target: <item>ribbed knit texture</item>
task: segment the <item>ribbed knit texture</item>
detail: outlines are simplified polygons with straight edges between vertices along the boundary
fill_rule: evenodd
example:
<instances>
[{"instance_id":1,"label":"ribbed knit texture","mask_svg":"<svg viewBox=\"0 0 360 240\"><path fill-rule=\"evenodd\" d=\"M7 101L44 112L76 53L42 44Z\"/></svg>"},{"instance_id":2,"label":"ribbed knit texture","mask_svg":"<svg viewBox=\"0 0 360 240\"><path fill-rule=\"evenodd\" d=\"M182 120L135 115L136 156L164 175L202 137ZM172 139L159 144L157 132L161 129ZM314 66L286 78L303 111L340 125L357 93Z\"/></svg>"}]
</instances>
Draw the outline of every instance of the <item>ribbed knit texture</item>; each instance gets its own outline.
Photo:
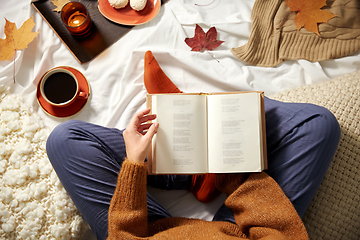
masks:
<instances>
[{"instance_id":1,"label":"ribbed knit texture","mask_svg":"<svg viewBox=\"0 0 360 240\"><path fill-rule=\"evenodd\" d=\"M182 91L178 89L178 88L167 76L162 70L153 55L151 51L147 51L145 54L144 59L144 84L148 92L148 93L152 94L163 93L181 93Z\"/></svg>"},{"instance_id":2,"label":"ribbed knit texture","mask_svg":"<svg viewBox=\"0 0 360 240\"><path fill-rule=\"evenodd\" d=\"M119 174L116 190L110 204L109 215L109 235L108 239L137 239L142 236L151 239L231 239L237 238L242 239L295 239L299 240L308 238L305 228L299 216L289 200L275 181L265 173L255 173L250 175L227 199L225 204L233 210L237 225L227 222L209 222L204 220L175 217L158 220L148 225L147 218L146 181L146 168L144 164L136 164L126 159ZM217 174L216 179L219 183L215 185L221 190L230 191L228 186L233 186L244 181L244 175L240 174L233 174L225 179L225 174Z\"/></svg>"},{"instance_id":3,"label":"ribbed knit texture","mask_svg":"<svg viewBox=\"0 0 360 240\"><path fill-rule=\"evenodd\" d=\"M109 221L108 225L109 233L109 239L123 239L128 235L134 235L142 237L146 236L148 231L147 224L133 224L137 222L147 222L147 199L146 176L146 169L144 164L140 165L135 163L129 164L128 160L125 160L120 171L118 179L118 183L111 201L108 216ZM126 232L120 231L118 223L121 223L121 228L126 229Z\"/></svg>"},{"instance_id":4,"label":"ribbed knit texture","mask_svg":"<svg viewBox=\"0 0 360 240\"><path fill-rule=\"evenodd\" d=\"M311 103L322 106L330 110L337 119L341 128L341 136L338 148L320 187L308 208L303 219L309 235L312 240L324 239L329 240L356 240L360 239L360 192L359 188L360 178L360 70L337 78L331 81L324 82L317 84L303 86L272 95L271 98L282 101L289 102L296 102Z\"/></svg>"},{"instance_id":5,"label":"ribbed knit texture","mask_svg":"<svg viewBox=\"0 0 360 240\"><path fill-rule=\"evenodd\" d=\"M326 23L318 24L320 36L308 31L303 27L299 32L296 28L294 18L296 13L290 11L284 0L256 0L253 8L251 17L252 21L251 31L248 43L243 46L232 48L231 52L242 61L254 65L268 67L276 66L286 60L306 59L312 62L343 57L360 50L360 4L358 0L339 0L327 1L328 6L323 8L338 16L331 19Z\"/></svg>"}]
</instances>

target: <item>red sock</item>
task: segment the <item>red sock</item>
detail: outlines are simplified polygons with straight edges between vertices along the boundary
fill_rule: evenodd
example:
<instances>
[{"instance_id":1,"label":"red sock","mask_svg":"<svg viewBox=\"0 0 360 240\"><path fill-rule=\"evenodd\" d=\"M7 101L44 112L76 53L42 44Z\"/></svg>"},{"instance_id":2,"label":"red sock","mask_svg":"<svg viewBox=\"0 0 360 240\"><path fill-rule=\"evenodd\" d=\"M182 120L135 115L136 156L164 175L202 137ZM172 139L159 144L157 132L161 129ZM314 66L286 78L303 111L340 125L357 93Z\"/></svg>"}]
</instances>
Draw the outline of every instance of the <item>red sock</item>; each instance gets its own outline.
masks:
<instances>
[{"instance_id":1,"label":"red sock","mask_svg":"<svg viewBox=\"0 0 360 240\"><path fill-rule=\"evenodd\" d=\"M152 94L159 93L183 93L166 75L162 70L153 55L151 51L146 51L144 58L144 84L146 89L148 93ZM202 175L192 175L192 185L190 190L200 202L208 203L218 196L220 192L215 186L215 174L206 174Z\"/></svg>"},{"instance_id":2,"label":"red sock","mask_svg":"<svg viewBox=\"0 0 360 240\"><path fill-rule=\"evenodd\" d=\"M144 84L146 88L148 93L152 94L159 93L180 93L182 92L166 75L162 70L153 55L151 51L147 51L145 54L144 61Z\"/></svg>"},{"instance_id":3,"label":"red sock","mask_svg":"<svg viewBox=\"0 0 360 240\"><path fill-rule=\"evenodd\" d=\"M192 178L192 185L190 189L190 193L191 191L199 201L204 203L208 203L215 199L218 195L219 196L220 192L215 186L215 174L213 173L207 173L209 174L197 175L193 175Z\"/></svg>"}]
</instances>

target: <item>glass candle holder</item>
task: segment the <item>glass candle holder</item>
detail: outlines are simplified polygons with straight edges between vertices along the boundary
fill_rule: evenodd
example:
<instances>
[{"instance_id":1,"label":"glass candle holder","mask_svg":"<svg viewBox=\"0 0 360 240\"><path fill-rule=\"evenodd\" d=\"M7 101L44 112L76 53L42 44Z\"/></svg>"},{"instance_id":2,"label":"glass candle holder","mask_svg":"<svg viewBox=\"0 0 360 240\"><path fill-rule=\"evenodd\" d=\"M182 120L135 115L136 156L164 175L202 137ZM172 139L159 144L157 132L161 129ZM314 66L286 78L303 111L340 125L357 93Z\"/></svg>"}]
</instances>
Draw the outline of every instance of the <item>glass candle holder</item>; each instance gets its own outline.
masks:
<instances>
[{"instance_id":1,"label":"glass candle holder","mask_svg":"<svg viewBox=\"0 0 360 240\"><path fill-rule=\"evenodd\" d=\"M92 23L89 13L85 6L82 3L78 2L68 2L68 3L64 5L61 11L61 18L63 23L70 33L76 36L86 36L90 31Z\"/></svg>"}]
</instances>

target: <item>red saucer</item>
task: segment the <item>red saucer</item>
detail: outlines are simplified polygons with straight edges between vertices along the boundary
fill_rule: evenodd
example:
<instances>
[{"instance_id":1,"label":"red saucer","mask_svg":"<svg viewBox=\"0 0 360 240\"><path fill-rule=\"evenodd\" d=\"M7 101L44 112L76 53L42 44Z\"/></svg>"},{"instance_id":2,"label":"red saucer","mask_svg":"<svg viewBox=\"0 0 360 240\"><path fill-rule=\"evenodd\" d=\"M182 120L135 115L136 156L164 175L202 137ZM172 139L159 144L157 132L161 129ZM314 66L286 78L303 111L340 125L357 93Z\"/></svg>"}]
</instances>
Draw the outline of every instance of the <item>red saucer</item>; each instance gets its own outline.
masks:
<instances>
[{"instance_id":1,"label":"red saucer","mask_svg":"<svg viewBox=\"0 0 360 240\"><path fill-rule=\"evenodd\" d=\"M40 106L46 113L56 117L69 117L77 113L84 107L88 100L90 96L90 88L88 83L84 75L76 69L66 66L61 66L48 70L59 69L57 68L65 69L72 72L78 80L80 91L82 91L88 94L88 98L85 99L81 98L77 98L73 103L68 106L64 107L59 107L53 106L46 101L42 96L40 92L40 87L42 79L42 77L40 80L37 86L37 99Z\"/></svg>"}]
</instances>

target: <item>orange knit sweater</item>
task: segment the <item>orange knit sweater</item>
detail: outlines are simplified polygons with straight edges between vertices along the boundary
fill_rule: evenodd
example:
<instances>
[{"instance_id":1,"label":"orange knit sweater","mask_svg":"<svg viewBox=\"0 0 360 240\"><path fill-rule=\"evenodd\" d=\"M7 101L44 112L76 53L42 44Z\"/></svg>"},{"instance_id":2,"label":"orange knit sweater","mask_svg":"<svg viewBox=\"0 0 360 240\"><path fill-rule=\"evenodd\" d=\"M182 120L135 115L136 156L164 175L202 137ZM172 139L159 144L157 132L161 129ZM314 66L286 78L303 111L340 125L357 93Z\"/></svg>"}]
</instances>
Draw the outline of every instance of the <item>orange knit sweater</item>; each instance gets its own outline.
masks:
<instances>
[{"instance_id":1,"label":"orange knit sweater","mask_svg":"<svg viewBox=\"0 0 360 240\"><path fill-rule=\"evenodd\" d=\"M203 220L177 217L167 218L148 223L147 218L146 169L145 164L138 164L125 160L119 173L117 186L110 205L108 219L108 240L119 239L231 239L295 239L299 240L308 238L306 230L299 216L289 200L275 181L265 173L252 173L245 181L245 174L217 174L217 187L223 192L230 194L225 203L233 211L237 225L227 222L211 222Z\"/></svg>"}]
</instances>

